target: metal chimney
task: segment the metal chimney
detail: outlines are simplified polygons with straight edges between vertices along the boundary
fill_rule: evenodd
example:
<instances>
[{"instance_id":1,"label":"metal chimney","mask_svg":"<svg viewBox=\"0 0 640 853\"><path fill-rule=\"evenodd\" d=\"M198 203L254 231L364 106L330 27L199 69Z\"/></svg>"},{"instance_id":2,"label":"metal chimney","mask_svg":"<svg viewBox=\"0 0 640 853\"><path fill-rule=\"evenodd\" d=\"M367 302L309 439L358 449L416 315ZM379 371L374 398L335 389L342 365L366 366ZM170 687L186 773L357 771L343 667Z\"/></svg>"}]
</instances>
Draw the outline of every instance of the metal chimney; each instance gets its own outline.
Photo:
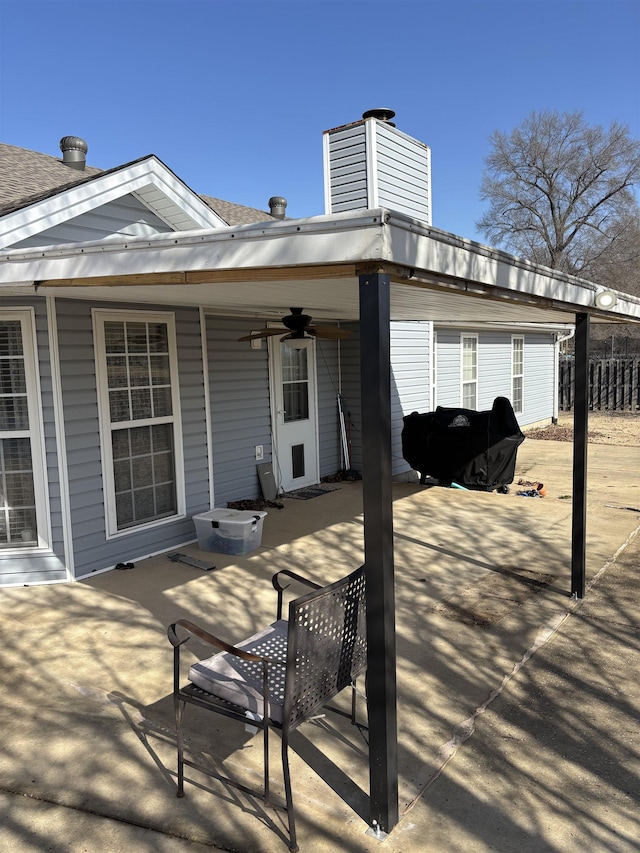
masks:
<instances>
[{"instance_id":1,"label":"metal chimney","mask_svg":"<svg viewBox=\"0 0 640 853\"><path fill-rule=\"evenodd\" d=\"M275 218L283 220L285 217L285 213L287 205L287 201L284 197L278 196L274 196L269 199L270 214Z\"/></svg>"},{"instance_id":2,"label":"metal chimney","mask_svg":"<svg viewBox=\"0 0 640 853\"><path fill-rule=\"evenodd\" d=\"M60 141L60 146L63 156L62 162L71 168L84 171L86 163L86 155L88 150L88 146L85 140L76 136L65 136Z\"/></svg>"}]
</instances>

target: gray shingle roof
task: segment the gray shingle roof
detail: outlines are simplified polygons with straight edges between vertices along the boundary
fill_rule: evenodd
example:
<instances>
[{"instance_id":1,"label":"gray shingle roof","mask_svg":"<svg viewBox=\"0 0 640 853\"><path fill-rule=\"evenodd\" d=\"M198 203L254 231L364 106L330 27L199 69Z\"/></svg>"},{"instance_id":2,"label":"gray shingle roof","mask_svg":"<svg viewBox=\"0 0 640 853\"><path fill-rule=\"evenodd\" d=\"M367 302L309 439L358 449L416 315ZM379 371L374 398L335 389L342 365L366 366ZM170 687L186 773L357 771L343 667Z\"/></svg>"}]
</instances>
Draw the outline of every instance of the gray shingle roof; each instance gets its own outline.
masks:
<instances>
[{"instance_id":1,"label":"gray shingle roof","mask_svg":"<svg viewBox=\"0 0 640 853\"><path fill-rule=\"evenodd\" d=\"M6 144L0 142L0 216L78 184L91 180L96 175L102 171L89 166L83 171L72 169L60 160L51 156Z\"/></svg>"},{"instance_id":2,"label":"gray shingle roof","mask_svg":"<svg viewBox=\"0 0 640 853\"><path fill-rule=\"evenodd\" d=\"M200 198L229 225L231 226L269 221L273 221L277 218L266 212L253 208L229 202L209 196L200 195Z\"/></svg>"},{"instance_id":3,"label":"gray shingle roof","mask_svg":"<svg viewBox=\"0 0 640 853\"><path fill-rule=\"evenodd\" d=\"M0 142L0 216L4 215L50 197L74 186L93 180L96 176L105 174L104 170L88 166L82 171L74 169L64 164L61 159ZM275 220L270 214L260 210L207 196L199 196L223 221L231 226Z\"/></svg>"}]
</instances>

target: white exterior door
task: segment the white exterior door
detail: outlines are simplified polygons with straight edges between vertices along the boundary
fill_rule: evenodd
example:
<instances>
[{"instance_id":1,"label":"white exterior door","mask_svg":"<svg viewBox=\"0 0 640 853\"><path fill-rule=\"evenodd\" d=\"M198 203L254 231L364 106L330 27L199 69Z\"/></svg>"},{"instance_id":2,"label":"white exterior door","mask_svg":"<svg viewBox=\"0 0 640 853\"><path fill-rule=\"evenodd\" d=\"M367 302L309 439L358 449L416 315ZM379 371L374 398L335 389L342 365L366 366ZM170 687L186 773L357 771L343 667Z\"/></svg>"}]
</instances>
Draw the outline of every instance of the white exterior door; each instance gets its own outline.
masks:
<instances>
[{"instance_id":1,"label":"white exterior door","mask_svg":"<svg viewBox=\"0 0 640 853\"><path fill-rule=\"evenodd\" d=\"M307 339L285 342L273 338L269 340L272 417L274 428L273 466L275 478L281 490L287 492L319 482L315 340Z\"/></svg>"}]
</instances>

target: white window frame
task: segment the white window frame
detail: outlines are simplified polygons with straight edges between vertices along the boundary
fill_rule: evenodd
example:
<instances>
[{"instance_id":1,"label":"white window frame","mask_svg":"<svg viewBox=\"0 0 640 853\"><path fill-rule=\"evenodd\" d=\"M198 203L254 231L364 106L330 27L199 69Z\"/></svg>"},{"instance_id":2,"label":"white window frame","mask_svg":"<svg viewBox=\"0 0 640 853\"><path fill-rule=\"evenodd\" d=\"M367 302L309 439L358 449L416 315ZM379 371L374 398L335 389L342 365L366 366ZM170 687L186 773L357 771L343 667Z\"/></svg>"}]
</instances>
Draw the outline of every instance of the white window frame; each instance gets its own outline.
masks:
<instances>
[{"instance_id":1,"label":"white window frame","mask_svg":"<svg viewBox=\"0 0 640 853\"><path fill-rule=\"evenodd\" d=\"M0 547L0 555L21 554L45 551L51 551L51 526L48 495L49 491L46 470L46 459L43 424L42 397L38 369L35 317L34 308L3 308L2 319L21 322L22 345L25 368L27 407L29 426L27 430L0 430L0 438L21 438L28 437L30 441L33 483L34 487L37 534L37 544Z\"/></svg>"},{"instance_id":2,"label":"white window frame","mask_svg":"<svg viewBox=\"0 0 640 853\"><path fill-rule=\"evenodd\" d=\"M123 310L92 309L93 329L94 334L100 437L105 504L106 538L113 539L138 533L145 530L156 528L186 517L186 508L183 448L175 317L172 312L154 312ZM110 321L121 322L163 323L167 325L171 389L172 415L161 418L141 419L111 423L108 390L105 333L105 324ZM174 514L118 530L117 523L113 455L111 434L116 429L132 428L170 422L173 428L176 500L177 508Z\"/></svg>"},{"instance_id":3,"label":"white window frame","mask_svg":"<svg viewBox=\"0 0 640 853\"><path fill-rule=\"evenodd\" d=\"M524 395L525 391L524 384L525 341L525 335L511 335L511 397L513 409L515 414L522 414L524 410ZM521 342L521 372L516 373L515 356L515 341ZM514 383L516 379L521 379L520 402L519 409L516 404Z\"/></svg>"},{"instance_id":4,"label":"white window frame","mask_svg":"<svg viewBox=\"0 0 640 853\"><path fill-rule=\"evenodd\" d=\"M460 342L460 376L461 380L460 393L461 407L477 410L478 406L478 386L479 364L479 349L478 334L461 333ZM475 377L472 379L465 379L464 374L464 348L465 340L470 340L474 342L475 358ZM464 390L467 385L474 385L475 406L466 406Z\"/></svg>"}]
</instances>

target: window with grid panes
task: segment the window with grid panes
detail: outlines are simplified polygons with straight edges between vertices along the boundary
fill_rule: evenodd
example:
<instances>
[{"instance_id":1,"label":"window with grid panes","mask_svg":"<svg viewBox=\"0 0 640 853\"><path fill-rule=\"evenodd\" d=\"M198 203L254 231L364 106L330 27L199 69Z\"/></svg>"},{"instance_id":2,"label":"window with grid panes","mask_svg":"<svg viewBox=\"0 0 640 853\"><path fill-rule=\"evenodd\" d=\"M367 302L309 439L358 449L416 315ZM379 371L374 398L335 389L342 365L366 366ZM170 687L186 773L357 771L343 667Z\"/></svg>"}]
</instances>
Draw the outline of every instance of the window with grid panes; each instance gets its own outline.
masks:
<instances>
[{"instance_id":1,"label":"window with grid panes","mask_svg":"<svg viewBox=\"0 0 640 853\"><path fill-rule=\"evenodd\" d=\"M27 312L15 312L11 318L0 320L0 549L37 546L39 542L39 520L44 527L42 496L38 500L37 491L44 492L44 483L39 481L37 489L35 471L39 480L43 475L43 461L41 457L39 424L36 419L34 364L35 358L28 359L31 340L28 336ZM29 394L32 398L30 406Z\"/></svg>"},{"instance_id":2,"label":"window with grid panes","mask_svg":"<svg viewBox=\"0 0 640 853\"><path fill-rule=\"evenodd\" d=\"M462 335L462 407L469 409L476 410L477 406L478 351L478 340L476 336Z\"/></svg>"},{"instance_id":3,"label":"window with grid panes","mask_svg":"<svg viewBox=\"0 0 640 853\"><path fill-rule=\"evenodd\" d=\"M173 344L168 321L99 317L103 333L104 364L102 398L106 402L111 462L111 486L112 526L119 531L177 514L179 510L176 472L174 386L171 352Z\"/></svg>"},{"instance_id":4,"label":"window with grid panes","mask_svg":"<svg viewBox=\"0 0 640 853\"><path fill-rule=\"evenodd\" d=\"M520 336L512 336L512 405L515 413L520 415L523 411L524 373L524 337Z\"/></svg>"}]
</instances>

